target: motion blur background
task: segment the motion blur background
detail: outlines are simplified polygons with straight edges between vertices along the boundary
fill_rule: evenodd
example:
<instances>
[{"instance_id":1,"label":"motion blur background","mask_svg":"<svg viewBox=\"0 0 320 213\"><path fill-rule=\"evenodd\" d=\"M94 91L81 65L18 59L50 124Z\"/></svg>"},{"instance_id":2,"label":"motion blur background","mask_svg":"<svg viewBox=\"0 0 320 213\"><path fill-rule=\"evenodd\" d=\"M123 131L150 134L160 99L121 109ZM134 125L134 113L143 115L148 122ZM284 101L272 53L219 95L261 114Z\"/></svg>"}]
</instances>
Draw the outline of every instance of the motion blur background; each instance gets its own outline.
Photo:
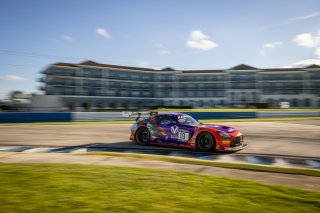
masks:
<instances>
[{"instance_id":1,"label":"motion blur background","mask_svg":"<svg viewBox=\"0 0 320 213\"><path fill-rule=\"evenodd\" d=\"M35 0L30 2L10 1L1 0L0 17L1 30L0 41L0 94L2 111L106 111L118 109L183 108L224 108L228 107L245 108L278 108L282 107L301 108L320 108L320 68L319 64L320 38L320 4L317 0L299 1L200 1L167 1L155 2L142 0L132 1L43 1Z\"/></svg>"}]
</instances>

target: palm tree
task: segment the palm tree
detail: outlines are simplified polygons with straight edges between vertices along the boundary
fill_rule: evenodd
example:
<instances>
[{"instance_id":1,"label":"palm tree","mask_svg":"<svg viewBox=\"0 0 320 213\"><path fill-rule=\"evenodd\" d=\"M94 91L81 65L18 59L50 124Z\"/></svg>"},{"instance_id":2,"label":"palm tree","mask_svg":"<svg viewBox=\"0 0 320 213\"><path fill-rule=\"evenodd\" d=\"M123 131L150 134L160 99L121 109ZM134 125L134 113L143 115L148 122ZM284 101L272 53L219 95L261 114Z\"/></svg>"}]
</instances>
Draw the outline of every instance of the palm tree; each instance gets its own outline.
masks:
<instances>
[{"instance_id":1,"label":"palm tree","mask_svg":"<svg viewBox=\"0 0 320 213\"><path fill-rule=\"evenodd\" d=\"M18 99L24 96L25 95L24 92L16 90L17 91L14 91L10 92L9 97L10 100Z\"/></svg>"}]
</instances>

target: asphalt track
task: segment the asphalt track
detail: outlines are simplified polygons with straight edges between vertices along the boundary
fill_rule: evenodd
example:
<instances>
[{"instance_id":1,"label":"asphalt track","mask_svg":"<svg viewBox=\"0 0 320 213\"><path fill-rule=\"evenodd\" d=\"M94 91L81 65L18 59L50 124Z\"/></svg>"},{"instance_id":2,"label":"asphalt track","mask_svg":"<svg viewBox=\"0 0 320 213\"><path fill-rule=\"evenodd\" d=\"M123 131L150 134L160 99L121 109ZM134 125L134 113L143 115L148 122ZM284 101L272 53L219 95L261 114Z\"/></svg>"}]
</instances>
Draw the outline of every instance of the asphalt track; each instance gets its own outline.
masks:
<instances>
[{"instance_id":1,"label":"asphalt track","mask_svg":"<svg viewBox=\"0 0 320 213\"><path fill-rule=\"evenodd\" d=\"M81 146L85 144L87 146L98 144L96 148L105 149L141 149L141 147L133 143L128 140L130 124L91 124L89 125L28 125L6 126L0 126L0 146L56 147L71 146ZM311 120L309 121L257 122L223 122L222 124L231 126L240 130L245 136L245 140L249 146L235 154L251 154L264 155L287 156L298 156L305 157L320 158L320 120ZM143 149L151 149L168 150L168 148L150 146Z\"/></svg>"}]
</instances>

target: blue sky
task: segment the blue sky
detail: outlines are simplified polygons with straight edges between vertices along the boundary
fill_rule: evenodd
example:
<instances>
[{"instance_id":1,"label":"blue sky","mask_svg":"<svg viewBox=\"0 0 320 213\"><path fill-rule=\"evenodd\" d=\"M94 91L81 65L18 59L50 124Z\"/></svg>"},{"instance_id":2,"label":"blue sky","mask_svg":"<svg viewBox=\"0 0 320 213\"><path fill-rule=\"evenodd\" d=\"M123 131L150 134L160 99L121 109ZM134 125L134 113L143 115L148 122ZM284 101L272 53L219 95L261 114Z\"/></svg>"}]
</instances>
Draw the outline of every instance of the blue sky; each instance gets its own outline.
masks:
<instances>
[{"instance_id":1,"label":"blue sky","mask_svg":"<svg viewBox=\"0 0 320 213\"><path fill-rule=\"evenodd\" d=\"M57 0L53 1L45 0L0 0L0 98L4 97L10 90L20 90L39 93L37 79L42 76L38 73L48 65L60 61L78 63L87 59L103 63L156 68L172 67L178 69L226 69L242 63L261 68L305 66L314 63L320 64L320 0L314 0L173 0Z\"/></svg>"}]
</instances>

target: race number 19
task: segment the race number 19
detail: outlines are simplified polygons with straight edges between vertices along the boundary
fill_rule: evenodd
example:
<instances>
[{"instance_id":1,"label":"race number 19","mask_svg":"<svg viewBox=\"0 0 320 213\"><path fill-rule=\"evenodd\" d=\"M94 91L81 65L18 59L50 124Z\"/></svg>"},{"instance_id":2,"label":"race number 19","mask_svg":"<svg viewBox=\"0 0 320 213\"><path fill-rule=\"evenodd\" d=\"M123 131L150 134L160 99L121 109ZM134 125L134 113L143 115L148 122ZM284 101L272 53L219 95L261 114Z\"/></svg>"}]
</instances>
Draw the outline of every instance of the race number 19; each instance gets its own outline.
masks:
<instances>
[{"instance_id":1,"label":"race number 19","mask_svg":"<svg viewBox=\"0 0 320 213\"><path fill-rule=\"evenodd\" d=\"M189 134L190 133L186 132L179 131L178 136L179 140L184 140L182 141L188 140L189 136Z\"/></svg>"}]
</instances>

